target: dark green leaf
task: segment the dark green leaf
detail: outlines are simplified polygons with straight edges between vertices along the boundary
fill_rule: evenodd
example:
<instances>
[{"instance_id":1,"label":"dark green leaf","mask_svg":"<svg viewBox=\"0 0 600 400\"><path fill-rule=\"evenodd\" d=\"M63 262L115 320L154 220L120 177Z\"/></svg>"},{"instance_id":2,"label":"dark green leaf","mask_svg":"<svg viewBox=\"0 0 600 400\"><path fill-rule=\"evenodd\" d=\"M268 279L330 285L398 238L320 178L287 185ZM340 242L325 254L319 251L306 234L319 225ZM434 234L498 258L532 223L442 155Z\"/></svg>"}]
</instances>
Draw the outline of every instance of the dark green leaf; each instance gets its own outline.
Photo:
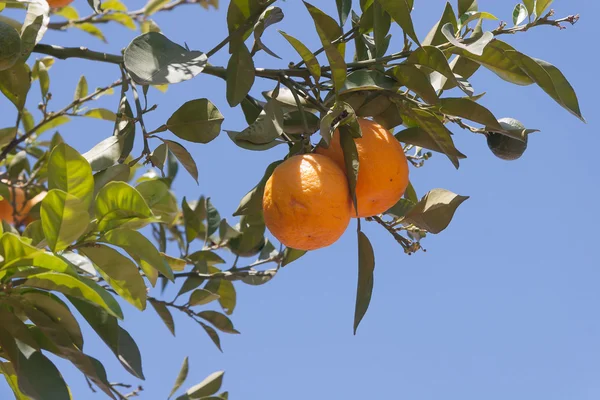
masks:
<instances>
[{"instance_id":1,"label":"dark green leaf","mask_svg":"<svg viewBox=\"0 0 600 400\"><path fill-rule=\"evenodd\" d=\"M265 104L264 102L261 102L251 96L247 95L241 103L241 107L245 117L247 123L250 125L255 122L257 118L263 109Z\"/></svg>"},{"instance_id":2,"label":"dark green leaf","mask_svg":"<svg viewBox=\"0 0 600 400\"><path fill-rule=\"evenodd\" d=\"M283 132L283 113L281 107L278 102L274 100L270 100L266 105L264 109L259 115L255 122L247 128L240 132L227 131L234 142L238 145L243 142L247 142L254 145L265 145L270 144L280 137Z\"/></svg>"},{"instance_id":3,"label":"dark green leaf","mask_svg":"<svg viewBox=\"0 0 600 400\"><path fill-rule=\"evenodd\" d=\"M336 0L336 2L338 13L340 24L342 27L346 22L347 20L351 10L352 5L352 1L350 0Z\"/></svg>"},{"instance_id":4,"label":"dark green leaf","mask_svg":"<svg viewBox=\"0 0 600 400\"><path fill-rule=\"evenodd\" d=\"M124 64L136 82L143 85L155 84L172 84L191 79L203 71L208 59L204 53L197 51L189 51L183 47L171 41L159 32L149 32L135 38L124 51Z\"/></svg>"},{"instance_id":5,"label":"dark green leaf","mask_svg":"<svg viewBox=\"0 0 600 400\"><path fill-rule=\"evenodd\" d=\"M290 264L301 257L307 253L307 251L303 250L299 250L287 247L284 251L283 256L282 267L286 266L286 265Z\"/></svg>"},{"instance_id":6,"label":"dark green leaf","mask_svg":"<svg viewBox=\"0 0 600 400\"><path fill-rule=\"evenodd\" d=\"M344 60L345 50L345 43L341 42L335 45L331 43L343 35L341 27L336 23L334 19L319 9L304 1L304 3L310 14L314 22L318 34L328 59L333 77L333 81L335 88L339 90L342 86L346 77L346 64Z\"/></svg>"},{"instance_id":7,"label":"dark green leaf","mask_svg":"<svg viewBox=\"0 0 600 400\"><path fill-rule=\"evenodd\" d=\"M523 22L528 18L529 13L526 6L524 4L520 3L515 6L515 7L513 11L513 22L515 26L519 25Z\"/></svg>"},{"instance_id":8,"label":"dark green leaf","mask_svg":"<svg viewBox=\"0 0 600 400\"><path fill-rule=\"evenodd\" d=\"M478 10L478 7L477 0L458 0L458 7L459 15L462 15L468 12L474 11L473 12Z\"/></svg>"},{"instance_id":9,"label":"dark green leaf","mask_svg":"<svg viewBox=\"0 0 600 400\"><path fill-rule=\"evenodd\" d=\"M49 7L47 3L40 1L36 1L27 3L27 13L21 29L21 60L24 62L28 58L34 47L42 38L47 30L47 28L49 21Z\"/></svg>"},{"instance_id":10,"label":"dark green leaf","mask_svg":"<svg viewBox=\"0 0 600 400\"><path fill-rule=\"evenodd\" d=\"M221 219L220 215L217 210L212 204L209 198L207 198L205 207L207 215L207 234L209 237L214 233L218 231L220 225Z\"/></svg>"},{"instance_id":11,"label":"dark green leaf","mask_svg":"<svg viewBox=\"0 0 600 400\"><path fill-rule=\"evenodd\" d=\"M184 360L177 377L172 389L168 397L169 398L173 396L182 385L185 381L187 378L189 370L189 361L187 356Z\"/></svg>"},{"instance_id":12,"label":"dark green leaf","mask_svg":"<svg viewBox=\"0 0 600 400\"><path fill-rule=\"evenodd\" d=\"M471 89L470 91L464 84L457 80L452 70L449 65L446 57L442 51L435 47L431 46L424 46L414 51L409 57L406 62L409 64L417 64L429 68L445 77L449 81L458 86L462 90L469 95L473 94ZM466 50L465 53L470 54ZM457 49L463 51L463 49Z\"/></svg>"},{"instance_id":13,"label":"dark green leaf","mask_svg":"<svg viewBox=\"0 0 600 400\"><path fill-rule=\"evenodd\" d=\"M217 108L206 98L189 101L182 105L169 119L166 124L167 128L177 136L182 139L192 142L199 143L208 143L217 137L220 132L222 123L224 118Z\"/></svg>"},{"instance_id":14,"label":"dark green leaf","mask_svg":"<svg viewBox=\"0 0 600 400\"><path fill-rule=\"evenodd\" d=\"M248 94L254 83L255 75L254 63L251 55L247 48L243 42L238 42L235 47L227 65L226 93L227 101L231 107L237 106Z\"/></svg>"},{"instance_id":15,"label":"dark green leaf","mask_svg":"<svg viewBox=\"0 0 600 400\"><path fill-rule=\"evenodd\" d=\"M281 8L272 6L265 9L259 18L254 27L254 44L251 53L254 54L260 49L264 50L265 52L274 57L281 59L281 58L271 50L262 42L261 38L266 28L269 26L279 22L285 17L281 9Z\"/></svg>"},{"instance_id":16,"label":"dark green leaf","mask_svg":"<svg viewBox=\"0 0 600 400\"><path fill-rule=\"evenodd\" d=\"M441 110L444 114L456 116L468 119L470 120L492 128L496 130L502 130L501 126L499 125L496 117L486 108L467 98L445 98L440 100Z\"/></svg>"},{"instance_id":17,"label":"dark green leaf","mask_svg":"<svg viewBox=\"0 0 600 400\"><path fill-rule=\"evenodd\" d=\"M218 349L222 352L222 350L219 336L215 329L208 325L200 321L198 321L198 322L209 336ZM187 399L190 397L183 397L183 399ZM177 400L181 400L180 396Z\"/></svg>"},{"instance_id":18,"label":"dark green leaf","mask_svg":"<svg viewBox=\"0 0 600 400\"><path fill-rule=\"evenodd\" d=\"M344 84L338 91L339 94L356 91L369 90L391 90L397 87L397 82L393 79L376 70L364 70L362 69L349 73Z\"/></svg>"},{"instance_id":19,"label":"dark green leaf","mask_svg":"<svg viewBox=\"0 0 600 400\"><path fill-rule=\"evenodd\" d=\"M405 216L416 204L412 201L404 198L402 198L393 206L388 210L385 213L392 216L396 218L401 218Z\"/></svg>"},{"instance_id":20,"label":"dark green leaf","mask_svg":"<svg viewBox=\"0 0 600 400\"><path fill-rule=\"evenodd\" d=\"M23 352L19 351L16 372L18 380L19 388L23 393L33 399L56 400L63 400L72 398L70 393L59 371L53 363L39 351Z\"/></svg>"},{"instance_id":21,"label":"dark green leaf","mask_svg":"<svg viewBox=\"0 0 600 400\"><path fill-rule=\"evenodd\" d=\"M31 83L31 75L29 66L24 63L18 62L10 68L0 71L0 90L16 107L19 111L23 109Z\"/></svg>"},{"instance_id":22,"label":"dark green leaf","mask_svg":"<svg viewBox=\"0 0 600 400\"><path fill-rule=\"evenodd\" d=\"M412 8L407 0L374 0L379 2L384 9L402 29L416 44L420 46L420 43L414 29L413 23L410 15Z\"/></svg>"},{"instance_id":23,"label":"dark green leaf","mask_svg":"<svg viewBox=\"0 0 600 400\"><path fill-rule=\"evenodd\" d=\"M171 313L165 303L161 301L150 299L150 303L165 325L169 330L175 337L175 329L174 320Z\"/></svg>"},{"instance_id":24,"label":"dark green leaf","mask_svg":"<svg viewBox=\"0 0 600 400\"><path fill-rule=\"evenodd\" d=\"M170 151L184 167L196 182L198 184L198 171L197 166L194 160L189 151L185 149L182 145L174 141L161 139L168 147Z\"/></svg>"},{"instance_id":25,"label":"dark green leaf","mask_svg":"<svg viewBox=\"0 0 600 400\"><path fill-rule=\"evenodd\" d=\"M358 234L358 246L359 266L357 292L354 321L354 334L356 334L357 329L369 306L373 288L373 275L375 264L375 259L372 246L368 238L363 232L359 231Z\"/></svg>"},{"instance_id":26,"label":"dark green leaf","mask_svg":"<svg viewBox=\"0 0 600 400\"><path fill-rule=\"evenodd\" d=\"M219 299L219 295L208 290L200 288L193 291L190 297L189 302L189 306L195 306L208 304L213 301Z\"/></svg>"},{"instance_id":27,"label":"dark green leaf","mask_svg":"<svg viewBox=\"0 0 600 400\"><path fill-rule=\"evenodd\" d=\"M303 60L307 68L316 81L320 80L321 74L321 67L317 59L313 53L300 41L292 36L282 31L278 31L294 48ZM351 3L350 1L344 0L340 0L346 2Z\"/></svg>"},{"instance_id":28,"label":"dark green leaf","mask_svg":"<svg viewBox=\"0 0 600 400\"><path fill-rule=\"evenodd\" d=\"M350 194L354 205L354 209L358 211L358 207L356 193L356 187L359 171L359 157L357 147L351 134L345 126L341 126L339 129L340 139L340 143L343 151L347 177L349 186Z\"/></svg>"},{"instance_id":29,"label":"dark green leaf","mask_svg":"<svg viewBox=\"0 0 600 400\"><path fill-rule=\"evenodd\" d=\"M443 14L441 18L431 30L423 41L421 45L426 45L437 46L446 42L447 41L442 31L442 27L448 23L450 23L454 30L458 30L457 19L451 4L447 2Z\"/></svg>"},{"instance_id":30,"label":"dark green leaf","mask_svg":"<svg viewBox=\"0 0 600 400\"><path fill-rule=\"evenodd\" d=\"M227 333L236 334L240 334L234 327L231 321L228 317L221 313L214 311L203 311L197 314L197 315L202 318L214 325L215 327L223 332Z\"/></svg>"},{"instance_id":31,"label":"dark green leaf","mask_svg":"<svg viewBox=\"0 0 600 400\"><path fill-rule=\"evenodd\" d=\"M469 198L468 196L460 196L444 189L434 189L425 195L417 204L405 217L403 222L414 225L429 232L436 234L444 230L449 224L456 210L463 202Z\"/></svg>"},{"instance_id":32,"label":"dark green leaf","mask_svg":"<svg viewBox=\"0 0 600 400\"><path fill-rule=\"evenodd\" d=\"M392 73L398 82L414 92L418 95L425 101L430 104L437 104L439 100L437 95L429 80L428 76L418 68L413 65L405 64L396 66L392 69Z\"/></svg>"}]
</instances>

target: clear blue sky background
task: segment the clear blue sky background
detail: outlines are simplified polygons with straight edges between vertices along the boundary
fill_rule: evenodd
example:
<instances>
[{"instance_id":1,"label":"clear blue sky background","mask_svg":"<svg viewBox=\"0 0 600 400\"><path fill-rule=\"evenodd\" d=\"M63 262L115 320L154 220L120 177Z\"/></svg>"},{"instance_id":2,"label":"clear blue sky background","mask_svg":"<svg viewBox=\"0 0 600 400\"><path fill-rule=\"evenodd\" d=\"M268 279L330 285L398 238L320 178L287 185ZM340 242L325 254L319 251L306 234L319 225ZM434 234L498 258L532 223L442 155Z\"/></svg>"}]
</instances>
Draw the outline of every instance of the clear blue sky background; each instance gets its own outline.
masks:
<instances>
[{"instance_id":1,"label":"clear blue sky background","mask_svg":"<svg viewBox=\"0 0 600 400\"><path fill-rule=\"evenodd\" d=\"M600 398L600 274L597 250L598 202L599 192L597 150L600 146L597 112L597 56L594 42L600 5L593 0L555 1L558 16L580 12L582 21L565 31L544 27L504 39L521 51L559 66L577 90L588 125L581 123L547 97L538 87L514 87L482 69L471 81L477 92L488 92L482 101L499 117L514 117L543 132L531 135L528 151L520 161L506 162L495 158L488 150L483 137L455 129L455 143L468 157L457 172L443 156L436 155L424 168L410 172L419 196L438 186L469 196L446 231L423 241L428 251L408 257L381 227L365 223L365 229L374 244L377 262L373 301L356 337L352 333L357 267L356 235L352 227L336 245L311 253L284 270L269 284L257 288L238 284L238 305L232 318L241 336L222 335L224 354L219 353L202 330L182 315L175 315L177 335L174 339L151 309L143 314L125 305L125 324L143 351L145 376L143 399L165 399L185 356L189 354L191 367L187 387L216 370L226 370L224 386L234 399L288 400L321 399L503 400L507 399L594 400ZM200 167L200 186L182 172L175 185L179 195L195 198L202 194L211 196L223 216L232 214L240 199L260 178L268 163L285 155L283 146L266 152L247 152L236 147L224 133L209 145L187 145ZM216 12L190 6L156 16L156 21L172 40L206 52L226 35L226 0ZM224 97L225 85L220 79L204 76L171 87L165 95L151 89L149 101L160 105L147 119L150 130L162 124L184 101L207 96L225 115L224 129L242 130L245 123L240 109L229 109ZM92 88L107 84L119 78L116 66L80 60L58 61L51 71L54 108L69 102L80 74L85 74ZM105 25L108 45L79 32L50 32L42 42L69 46L84 45L98 51L119 52L135 34L116 25ZM300 0L279 2L287 17L277 26L316 49L320 46L312 23ZM59 129L81 152L112 133L111 123L79 119ZM103 360L112 380L136 384L84 323L87 352ZM284 58L280 61L259 53L256 66L283 67L298 57L272 27L265 36L266 44ZM441 15L445 1L417 0L413 16L418 34L423 37ZM90 393L81 374L59 361L76 399L103 398ZM480 8L511 22L513 1L480 0ZM12 108L0 99L2 126L13 122ZM318 0L315 4L335 16L335 2ZM223 51L209 61L216 65L226 65L228 53ZM116 96L101 98L99 105L116 108ZM74 0L83 15L89 13L85 0ZM260 82L251 93L272 88L271 83ZM6 385L0 382L0 399L10 397ZM131 10L143 6L143 1L128 1Z\"/></svg>"}]
</instances>

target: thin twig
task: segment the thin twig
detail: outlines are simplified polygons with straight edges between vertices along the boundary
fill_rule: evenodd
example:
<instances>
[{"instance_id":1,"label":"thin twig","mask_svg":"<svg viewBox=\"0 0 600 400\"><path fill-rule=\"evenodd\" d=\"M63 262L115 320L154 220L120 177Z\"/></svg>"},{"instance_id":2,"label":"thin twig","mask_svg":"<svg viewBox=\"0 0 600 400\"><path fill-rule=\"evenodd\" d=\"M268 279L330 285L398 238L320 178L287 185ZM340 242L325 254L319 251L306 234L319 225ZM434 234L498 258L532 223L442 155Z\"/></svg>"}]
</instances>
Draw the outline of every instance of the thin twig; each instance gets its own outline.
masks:
<instances>
[{"instance_id":1,"label":"thin twig","mask_svg":"<svg viewBox=\"0 0 600 400\"><path fill-rule=\"evenodd\" d=\"M58 112L49 114L46 118L41 121L30 130L19 137L15 137L3 150L0 154L0 161L4 160L8 154L21 144L32 136L39 128L57 118L69 112L73 108L93 99L97 96L117 86L121 85L122 81L119 80L105 87L97 89L96 91L84 97L75 100Z\"/></svg>"},{"instance_id":2,"label":"thin twig","mask_svg":"<svg viewBox=\"0 0 600 400\"><path fill-rule=\"evenodd\" d=\"M575 15L570 15L566 17L558 19L549 19L555 14L554 10L550 10L550 12L545 16L527 24L518 26L511 28L506 29L506 23L502 23L498 28L492 31L493 35L510 34L514 34L520 32L524 32L534 27L541 26L554 26L560 29L567 29L561 23L569 23L573 25L578 22L579 18L580 18L579 14Z\"/></svg>"}]
</instances>

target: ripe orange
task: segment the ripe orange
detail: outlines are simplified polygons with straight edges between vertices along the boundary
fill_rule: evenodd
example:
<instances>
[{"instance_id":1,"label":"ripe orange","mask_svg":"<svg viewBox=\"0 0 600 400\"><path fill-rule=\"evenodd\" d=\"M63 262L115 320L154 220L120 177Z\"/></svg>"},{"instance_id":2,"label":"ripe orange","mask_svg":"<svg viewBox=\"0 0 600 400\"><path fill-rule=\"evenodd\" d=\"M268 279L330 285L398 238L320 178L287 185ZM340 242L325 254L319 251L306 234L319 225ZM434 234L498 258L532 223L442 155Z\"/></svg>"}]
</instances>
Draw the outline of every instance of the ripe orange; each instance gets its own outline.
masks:
<instances>
[{"instance_id":1,"label":"ripe orange","mask_svg":"<svg viewBox=\"0 0 600 400\"><path fill-rule=\"evenodd\" d=\"M359 157L359 169L356 192L358 207L358 217L368 217L380 214L386 211L398 202L406 190L409 179L409 172L407 160L401 145L390 132L374 121L363 119L359 119L363 137L355 140ZM337 129L328 148L318 147L315 151L332 159L345 171L344 156L340 143L339 132ZM357 216L353 209L352 216Z\"/></svg>"},{"instance_id":2,"label":"ripe orange","mask_svg":"<svg viewBox=\"0 0 600 400\"><path fill-rule=\"evenodd\" d=\"M65 7L74 1L75 0L47 0L50 7L53 8L60 8Z\"/></svg>"},{"instance_id":3,"label":"ripe orange","mask_svg":"<svg viewBox=\"0 0 600 400\"><path fill-rule=\"evenodd\" d=\"M265 185L263 201L264 220L267 228L280 242L289 247L301 250L313 250L331 245L341 237L350 222L351 216L351 201L346 177L342 169L326 156L314 154L292 156L277 167Z\"/></svg>"},{"instance_id":4,"label":"ripe orange","mask_svg":"<svg viewBox=\"0 0 600 400\"><path fill-rule=\"evenodd\" d=\"M43 200L46 195L46 192L42 192L31 199L27 200L24 190L20 188L13 189L9 189L11 194L10 198L5 198L0 201L0 217L2 221L5 221L10 224L19 224L23 223L27 225L35 219L28 214L34 206ZM12 196L15 196L15 204L17 212L16 219L13 205Z\"/></svg>"}]
</instances>

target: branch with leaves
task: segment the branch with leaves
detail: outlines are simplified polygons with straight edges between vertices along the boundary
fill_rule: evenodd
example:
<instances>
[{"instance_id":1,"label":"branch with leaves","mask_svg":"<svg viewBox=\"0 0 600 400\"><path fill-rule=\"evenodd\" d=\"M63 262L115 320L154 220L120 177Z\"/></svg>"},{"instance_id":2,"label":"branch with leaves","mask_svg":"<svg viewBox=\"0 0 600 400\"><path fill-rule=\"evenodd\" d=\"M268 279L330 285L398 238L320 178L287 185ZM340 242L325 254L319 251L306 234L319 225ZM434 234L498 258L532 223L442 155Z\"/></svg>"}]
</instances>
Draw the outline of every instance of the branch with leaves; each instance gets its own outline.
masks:
<instances>
[{"instance_id":1,"label":"branch with leaves","mask_svg":"<svg viewBox=\"0 0 600 400\"><path fill-rule=\"evenodd\" d=\"M150 0L143 9L131 11L119 0L89 0L93 13L82 18L73 6L51 10L45 0L30 0L18 32L2 17L20 46L0 66L0 90L15 107L16 115L0 133L0 194L10 212L0 229L0 370L18 399L36 398L37 393L52 393L57 399L69 399L69 388L46 353L66 359L84 374L92 390L100 390L110 398L120 400L142 395L141 386L124 395L135 386L111 383L101 362L83 351L83 339L78 319L85 319L127 371L138 379L144 379L140 352L132 336L119 325L124 313L117 297L142 311L150 304L172 335L176 335L174 310L197 322L221 351L220 332L239 334L230 318L237 304L236 284L261 285L271 281L282 268L304 256L307 251L272 243L263 211L263 197L268 180L280 164L298 155L310 155L339 135L344 138L343 157L349 195L358 210L356 191L362 161L356 144L362 137L359 119L370 119L388 131L396 130L392 140L413 168L421 168L434 153L445 155L456 169L466 156L455 147L450 125L485 137L493 154L510 160L522 156L531 130L515 119L499 120L484 106L469 80L481 68L487 68L509 83L539 86L561 106L583 120L575 92L556 66L524 54L497 37L545 26L563 27L577 22L579 15L555 19L548 1L524 2L513 10L513 28L504 23L486 32L484 22L498 18L478 9L477 2L459 1L458 12L449 4L426 38L417 38L407 2L375 0L352 10L351 0L337 1L338 20L305 2L321 43L314 52L299 39L279 30L301 60L276 68L256 67L254 57L259 51L278 57L265 43L272 26L284 20L283 7L275 7L276 0L230 1L227 12L228 35L206 52L191 50L165 37L151 17L158 11L170 11L183 6L217 7L212 0ZM221 133L225 117L207 97L185 101L167 120L152 128L144 117L157 109L152 100L151 86L162 91L203 74L225 79L227 103L242 110L248 126L241 131L226 131L234 145L253 151L265 151L282 144L289 149L287 156L268 165L262 178L242 199L232 218L224 218L209 198L179 199L172 188L181 166L198 182L198 167L187 143L208 144ZM421 250L424 237L445 231L465 197L440 188L419 196L408 181L403 195L389 210L363 219L378 224L409 254ZM115 65L115 82L89 92L86 77L80 77L73 101L54 112L49 73L54 61L73 58ZM77 47L63 47L40 42L46 30L81 29L105 41L101 28L111 21L142 32L118 55ZM104 119L114 123L112 134L81 155L55 130L74 116ZM354 324L354 333L368 310L373 287L375 254L358 218L357 224L359 269ZM227 392L219 393L224 373L218 371L176 399L198 398L228 399ZM116 110L83 108L102 95L111 95L119 87ZM26 109L28 94L34 81L39 83L42 101L34 114ZM263 93L263 101L253 96L256 77L273 82L273 89ZM151 291L159 282L163 288L177 284L177 295L171 301ZM170 395L176 394L188 376L189 359L185 359ZM226 66L210 65L210 58L227 47L230 55ZM390 49L391 35L401 34L403 47ZM0 1L0 7L24 8L23 1ZM346 44L354 43L355 55L348 63ZM47 378L42 382L27 371L42 371ZM141 153L134 154L136 135L141 141ZM28 64L32 52L46 56ZM49 141L42 138L43 133L53 133Z\"/></svg>"}]
</instances>

